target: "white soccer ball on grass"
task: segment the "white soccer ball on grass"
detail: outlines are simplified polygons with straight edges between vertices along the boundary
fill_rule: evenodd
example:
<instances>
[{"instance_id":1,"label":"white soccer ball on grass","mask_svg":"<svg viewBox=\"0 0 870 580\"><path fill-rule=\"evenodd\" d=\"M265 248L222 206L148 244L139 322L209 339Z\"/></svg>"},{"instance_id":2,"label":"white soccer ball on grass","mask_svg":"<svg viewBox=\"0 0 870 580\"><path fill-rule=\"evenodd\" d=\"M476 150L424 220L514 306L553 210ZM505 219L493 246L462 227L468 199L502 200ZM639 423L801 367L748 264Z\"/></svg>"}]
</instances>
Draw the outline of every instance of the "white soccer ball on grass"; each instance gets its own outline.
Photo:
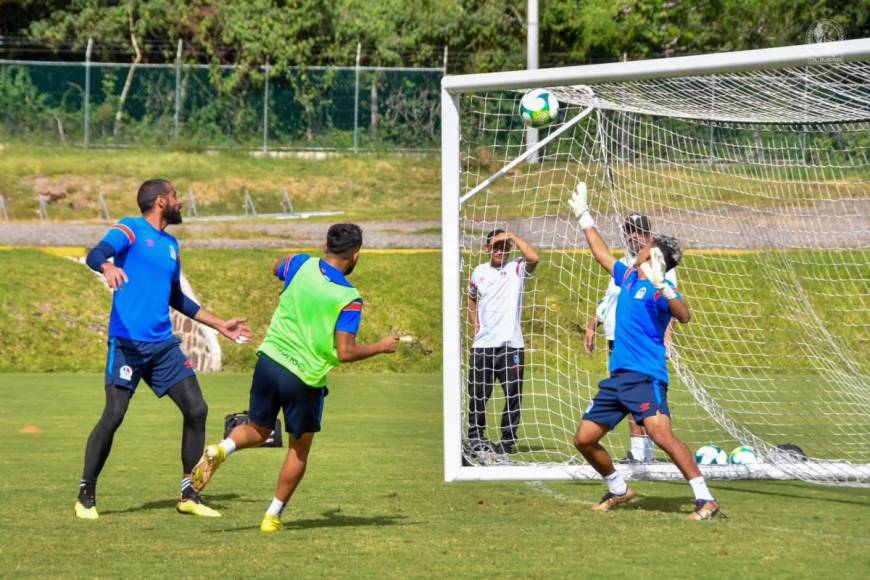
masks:
<instances>
[{"instance_id":1,"label":"white soccer ball on grass","mask_svg":"<svg viewBox=\"0 0 870 580\"><path fill-rule=\"evenodd\" d=\"M728 457L725 451L721 448L715 445L710 444L700 447L695 453L695 459L699 465L725 465L728 461Z\"/></svg>"},{"instance_id":2,"label":"white soccer ball on grass","mask_svg":"<svg viewBox=\"0 0 870 580\"><path fill-rule=\"evenodd\" d=\"M754 448L747 446L739 446L731 452L728 459L730 464L743 465L761 463L758 454Z\"/></svg>"}]
</instances>

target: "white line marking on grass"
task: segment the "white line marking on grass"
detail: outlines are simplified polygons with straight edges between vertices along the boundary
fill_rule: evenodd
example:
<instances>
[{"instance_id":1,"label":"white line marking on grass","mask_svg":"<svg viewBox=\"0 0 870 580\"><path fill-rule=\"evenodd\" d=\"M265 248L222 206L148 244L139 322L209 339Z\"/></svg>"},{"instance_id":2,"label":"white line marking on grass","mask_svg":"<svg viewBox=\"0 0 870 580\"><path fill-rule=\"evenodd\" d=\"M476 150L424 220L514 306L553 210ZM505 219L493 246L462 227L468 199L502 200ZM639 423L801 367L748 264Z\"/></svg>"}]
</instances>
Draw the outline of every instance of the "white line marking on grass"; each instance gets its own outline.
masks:
<instances>
[{"instance_id":1,"label":"white line marking on grass","mask_svg":"<svg viewBox=\"0 0 870 580\"><path fill-rule=\"evenodd\" d=\"M585 500L581 500L561 493L548 487L542 481L529 481L525 483L531 490L548 496L561 502L589 506L594 505L594 502L590 502Z\"/></svg>"}]
</instances>

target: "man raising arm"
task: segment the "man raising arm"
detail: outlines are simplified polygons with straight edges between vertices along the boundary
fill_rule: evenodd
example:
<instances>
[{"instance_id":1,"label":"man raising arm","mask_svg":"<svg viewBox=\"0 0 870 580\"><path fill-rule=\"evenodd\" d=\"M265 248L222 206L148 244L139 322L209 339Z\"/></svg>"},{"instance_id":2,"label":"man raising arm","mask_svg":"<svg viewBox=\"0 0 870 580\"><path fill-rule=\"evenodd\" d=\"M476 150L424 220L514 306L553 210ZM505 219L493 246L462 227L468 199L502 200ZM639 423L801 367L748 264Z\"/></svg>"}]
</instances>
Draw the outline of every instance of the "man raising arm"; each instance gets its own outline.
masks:
<instances>
[{"instance_id":1,"label":"man raising arm","mask_svg":"<svg viewBox=\"0 0 870 580\"><path fill-rule=\"evenodd\" d=\"M666 236L657 236L639 252L632 268L616 261L598 232L588 208L586 186L580 183L569 203L582 228L594 258L610 273L621 288L616 311L615 347L610 360L611 376L599 383L599 390L584 414L574 438L576 448L606 481L609 490L592 510L605 511L631 500L635 494L615 469L611 457L600 443L601 439L629 413L633 414L637 423L645 428L653 441L669 455L690 484L696 499L696 506L690 517L694 520L709 519L720 513L719 505L710 493L693 456L684 443L673 435L667 401L668 378L664 340L665 331L672 317L683 323L688 323L691 316L688 306L676 289L665 280L665 272L680 264L682 253L676 239Z\"/></svg>"},{"instance_id":2,"label":"man raising arm","mask_svg":"<svg viewBox=\"0 0 870 580\"><path fill-rule=\"evenodd\" d=\"M536 271L539 260L538 254L531 245L514 233L497 229L487 233L485 249L489 254L489 261L477 266L473 272L468 286L468 315L474 331L474 340L470 354L468 384L469 407L468 454L494 451L501 455L515 453L520 423L525 361L521 314L525 280ZM501 440L495 445L486 438L486 407L497 379L506 396L501 418ZM523 257L512 260L508 259L515 243Z\"/></svg>"}]
</instances>

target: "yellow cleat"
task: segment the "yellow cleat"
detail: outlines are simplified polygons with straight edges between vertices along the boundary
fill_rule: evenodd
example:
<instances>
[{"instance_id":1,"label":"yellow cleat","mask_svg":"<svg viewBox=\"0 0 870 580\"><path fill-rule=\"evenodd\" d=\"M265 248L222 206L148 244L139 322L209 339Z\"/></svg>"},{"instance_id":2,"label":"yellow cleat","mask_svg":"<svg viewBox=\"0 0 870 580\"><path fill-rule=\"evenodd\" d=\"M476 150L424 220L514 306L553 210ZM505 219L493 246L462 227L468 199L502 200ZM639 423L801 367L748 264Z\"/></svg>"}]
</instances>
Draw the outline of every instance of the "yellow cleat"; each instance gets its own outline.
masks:
<instances>
[{"instance_id":1,"label":"yellow cleat","mask_svg":"<svg viewBox=\"0 0 870 580\"><path fill-rule=\"evenodd\" d=\"M80 519L91 520L96 520L100 517L95 506L91 506L90 508L86 508L80 501L77 501L75 505L75 513L76 517Z\"/></svg>"},{"instance_id":2,"label":"yellow cleat","mask_svg":"<svg viewBox=\"0 0 870 580\"><path fill-rule=\"evenodd\" d=\"M261 522L260 526L260 530L265 533L271 533L281 531L283 528L283 524L279 516L269 515L271 514L266 514Z\"/></svg>"},{"instance_id":3,"label":"yellow cleat","mask_svg":"<svg viewBox=\"0 0 870 580\"><path fill-rule=\"evenodd\" d=\"M179 499L176 507L178 512L202 517L221 517L221 513L203 504L199 495L194 493L185 498L183 497Z\"/></svg>"},{"instance_id":4,"label":"yellow cleat","mask_svg":"<svg viewBox=\"0 0 870 580\"><path fill-rule=\"evenodd\" d=\"M199 493L205 488L210 479L221 464L226 460L227 456L226 451L219 445L210 445L205 450L201 458L194 468L191 474L191 483L193 490Z\"/></svg>"}]
</instances>

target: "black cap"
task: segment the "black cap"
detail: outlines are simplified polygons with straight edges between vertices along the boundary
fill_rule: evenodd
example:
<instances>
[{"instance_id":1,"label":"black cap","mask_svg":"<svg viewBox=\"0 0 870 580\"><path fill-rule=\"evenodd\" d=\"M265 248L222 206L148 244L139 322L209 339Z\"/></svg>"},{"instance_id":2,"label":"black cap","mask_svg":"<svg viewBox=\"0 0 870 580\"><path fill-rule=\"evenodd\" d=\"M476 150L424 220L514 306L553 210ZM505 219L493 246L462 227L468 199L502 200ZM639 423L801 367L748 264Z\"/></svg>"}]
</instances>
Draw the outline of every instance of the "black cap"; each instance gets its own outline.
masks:
<instances>
[{"instance_id":1,"label":"black cap","mask_svg":"<svg viewBox=\"0 0 870 580\"><path fill-rule=\"evenodd\" d=\"M635 234L651 234L652 230L650 219L645 215L637 213L630 213L626 218L623 226L623 230L626 235Z\"/></svg>"}]
</instances>

